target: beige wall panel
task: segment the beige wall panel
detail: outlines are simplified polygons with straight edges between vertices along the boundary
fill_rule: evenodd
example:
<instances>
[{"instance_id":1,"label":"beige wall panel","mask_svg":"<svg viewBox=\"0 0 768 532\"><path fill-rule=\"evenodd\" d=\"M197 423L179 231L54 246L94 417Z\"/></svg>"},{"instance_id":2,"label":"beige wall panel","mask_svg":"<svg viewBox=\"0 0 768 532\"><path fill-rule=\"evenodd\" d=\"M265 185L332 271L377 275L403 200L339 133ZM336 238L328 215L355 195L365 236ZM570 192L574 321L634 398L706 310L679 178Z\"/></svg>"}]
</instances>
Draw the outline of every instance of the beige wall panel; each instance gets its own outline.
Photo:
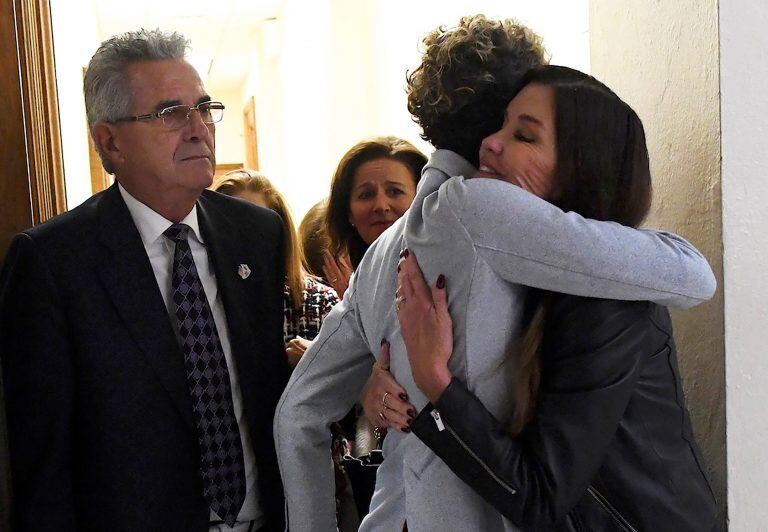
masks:
<instances>
[{"instance_id":1,"label":"beige wall panel","mask_svg":"<svg viewBox=\"0 0 768 532\"><path fill-rule=\"evenodd\" d=\"M718 0L684 0L650 2L646 0L592 0L590 8L591 73L612 88L637 111L645 125L655 189L652 213L647 225L677 232L695 244L708 259L722 287L722 232L721 213ZM705 457L721 511L724 516L726 497L725 404L723 294L721 286L713 300L692 310L673 313L681 370L696 435Z\"/></svg>"}]
</instances>

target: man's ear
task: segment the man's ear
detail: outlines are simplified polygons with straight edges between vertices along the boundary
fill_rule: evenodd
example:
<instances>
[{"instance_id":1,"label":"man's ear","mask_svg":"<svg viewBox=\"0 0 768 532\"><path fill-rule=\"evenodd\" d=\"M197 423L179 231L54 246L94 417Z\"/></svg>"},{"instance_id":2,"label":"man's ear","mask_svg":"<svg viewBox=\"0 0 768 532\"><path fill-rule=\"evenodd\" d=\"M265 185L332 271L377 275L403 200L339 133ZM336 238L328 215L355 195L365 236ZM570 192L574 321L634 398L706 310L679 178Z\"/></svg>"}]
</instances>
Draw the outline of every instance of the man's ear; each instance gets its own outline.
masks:
<instances>
[{"instance_id":1,"label":"man's ear","mask_svg":"<svg viewBox=\"0 0 768 532\"><path fill-rule=\"evenodd\" d=\"M105 122L98 122L91 128L92 137L97 150L103 158L111 162L113 166L120 166L125 160L125 154L119 149L120 143L117 142L116 134L117 134L115 125Z\"/></svg>"}]
</instances>

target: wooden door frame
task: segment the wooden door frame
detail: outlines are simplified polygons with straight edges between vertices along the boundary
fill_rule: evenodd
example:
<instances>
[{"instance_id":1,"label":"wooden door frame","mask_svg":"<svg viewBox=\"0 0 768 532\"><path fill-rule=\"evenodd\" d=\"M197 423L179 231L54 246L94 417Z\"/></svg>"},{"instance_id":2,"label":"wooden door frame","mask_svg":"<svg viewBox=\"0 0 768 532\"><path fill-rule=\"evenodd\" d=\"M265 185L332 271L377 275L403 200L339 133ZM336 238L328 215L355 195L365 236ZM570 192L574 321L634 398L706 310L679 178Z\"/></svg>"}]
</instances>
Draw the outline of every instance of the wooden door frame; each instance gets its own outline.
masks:
<instances>
[{"instance_id":1,"label":"wooden door frame","mask_svg":"<svg viewBox=\"0 0 768 532\"><path fill-rule=\"evenodd\" d=\"M4 256L8 244L14 233L42 222L66 210L66 197L54 60L52 30L49 0L11 0L0 9L0 43L7 51L1 58L0 72L5 74L0 86L11 105L17 105L19 109L10 113L10 120L0 139L5 146L0 171L0 191L12 191L10 195L0 196L5 213L0 216L0 258Z\"/></svg>"},{"instance_id":2,"label":"wooden door frame","mask_svg":"<svg viewBox=\"0 0 768 532\"><path fill-rule=\"evenodd\" d=\"M0 262L3 258L13 235L66 210L66 199L57 97L49 0L14 0L0 2L0 90L5 106L0 124L0 248ZM10 465L1 378L0 381L0 530L10 530L12 499L10 480Z\"/></svg>"},{"instance_id":3,"label":"wooden door frame","mask_svg":"<svg viewBox=\"0 0 768 532\"><path fill-rule=\"evenodd\" d=\"M251 169L259 171L258 142L256 123L255 97L252 95L247 101L243 111L244 135L246 159L246 166Z\"/></svg>"}]
</instances>

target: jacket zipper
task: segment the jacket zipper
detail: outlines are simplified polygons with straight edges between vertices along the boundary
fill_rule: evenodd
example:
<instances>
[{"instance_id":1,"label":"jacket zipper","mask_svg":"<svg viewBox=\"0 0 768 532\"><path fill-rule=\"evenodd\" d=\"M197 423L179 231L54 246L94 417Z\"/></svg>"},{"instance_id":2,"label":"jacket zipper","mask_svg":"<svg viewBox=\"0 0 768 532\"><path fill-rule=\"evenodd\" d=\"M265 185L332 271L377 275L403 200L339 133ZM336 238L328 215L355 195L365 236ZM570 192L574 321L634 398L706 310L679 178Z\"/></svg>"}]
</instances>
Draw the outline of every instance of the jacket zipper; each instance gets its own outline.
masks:
<instances>
[{"instance_id":1,"label":"jacket zipper","mask_svg":"<svg viewBox=\"0 0 768 532\"><path fill-rule=\"evenodd\" d=\"M586 489L597 502L614 520L625 532L637 532L635 528L617 511L603 495L592 486L591 485Z\"/></svg>"},{"instance_id":2,"label":"jacket zipper","mask_svg":"<svg viewBox=\"0 0 768 532\"><path fill-rule=\"evenodd\" d=\"M517 490L509 485L488 467L472 450L450 426L443 421L438 410L434 409L429 413L435 421L438 431L439 432L448 431L453 437L472 458L483 467L490 477L512 495L516 494Z\"/></svg>"},{"instance_id":3,"label":"jacket zipper","mask_svg":"<svg viewBox=\"0 0 768 532\"><path fill-rule=\"evenodd\" d=\"M445 427L443 423L440 415L438 411L436 409L431 411L431 415L435 421L438 431L441 432L445 430Z\"/></svg>"}]
</instances>

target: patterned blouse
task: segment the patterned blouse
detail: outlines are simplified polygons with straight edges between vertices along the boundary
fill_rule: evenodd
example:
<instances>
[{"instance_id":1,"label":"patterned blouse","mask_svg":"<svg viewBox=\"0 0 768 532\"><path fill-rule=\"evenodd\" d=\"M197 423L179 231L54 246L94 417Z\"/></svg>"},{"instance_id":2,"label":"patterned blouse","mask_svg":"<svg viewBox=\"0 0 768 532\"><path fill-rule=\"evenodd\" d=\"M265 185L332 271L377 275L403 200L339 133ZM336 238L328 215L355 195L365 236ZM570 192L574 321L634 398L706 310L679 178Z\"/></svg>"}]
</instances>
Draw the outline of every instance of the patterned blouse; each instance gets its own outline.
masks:
<instances>
[{"instance_id":1,"label":"patterned blouse","mask_svg":"<svg viewBox=\"0 0 768 532\"><path fill-rule=\"evenodd\" d=\"M293 306L293 302L287 284L284 291L284 344L299 336L307 340L313 340L319 332L322 321L339 299L334 289L323 284L309 277L304 277L303 302L301 309L297 312Z\"/></svg>"}]
</instances>

